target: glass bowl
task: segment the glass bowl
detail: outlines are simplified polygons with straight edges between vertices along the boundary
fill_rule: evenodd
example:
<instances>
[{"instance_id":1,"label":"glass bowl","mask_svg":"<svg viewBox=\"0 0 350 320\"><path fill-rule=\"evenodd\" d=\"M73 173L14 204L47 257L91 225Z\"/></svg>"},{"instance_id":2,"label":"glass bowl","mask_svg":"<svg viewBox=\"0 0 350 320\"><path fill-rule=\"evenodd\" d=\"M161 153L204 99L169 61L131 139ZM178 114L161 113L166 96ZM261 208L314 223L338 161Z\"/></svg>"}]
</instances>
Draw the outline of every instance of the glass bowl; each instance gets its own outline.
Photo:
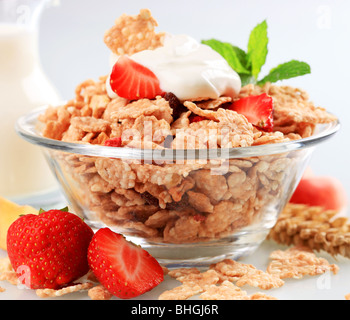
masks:
<instances>
[{"instance_id":1,"label":"glass bowl","mask_svg":"<svg viewBox=\"0 0 350 320\"><path fill-rule=\"evenodd\" d=\"M175 150L170 149L160 150L122 148L76 143L69 143L42 137L38 116L45 111L45 106L22 117L16 122L16 130L23 139L41 147L56 178L66 198L74 212L79 215L94 229L108 227L143 247L161 263L168 266L205 266L226 258L234 259L251 254L267 236L296 187L306 167L315 146L334 135L339 129L339 121L316 127L315 133L311 137L293 141L249 147L225 149Z\"/></svg>"}]
</instances>

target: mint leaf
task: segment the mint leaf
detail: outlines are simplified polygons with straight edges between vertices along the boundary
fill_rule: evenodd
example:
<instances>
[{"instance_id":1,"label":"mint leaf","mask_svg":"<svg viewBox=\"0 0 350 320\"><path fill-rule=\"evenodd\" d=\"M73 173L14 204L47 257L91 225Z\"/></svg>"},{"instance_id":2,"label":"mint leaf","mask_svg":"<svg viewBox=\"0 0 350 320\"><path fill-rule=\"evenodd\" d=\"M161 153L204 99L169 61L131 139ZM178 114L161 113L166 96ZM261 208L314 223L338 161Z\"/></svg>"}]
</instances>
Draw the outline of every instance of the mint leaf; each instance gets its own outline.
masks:
<instances>
[{"instance_id":1,"label":"mint leaf","mask_svg":"<svg viewBox=\"0 0 350 320\"><path fill-rule=\"evenodd\" d=\"M239 75L241 79L242 86L249 84L255 84L262 85L268 82L272 83L277 81L291 78L307 74L311 72L310 66L304 62L293 60L279 65L271 70L268 75L258 81L258 77L262 67L265 63L268 52L268 40L269 42L267 31L268 28L266 19L254 28L250 34L247 51L246 52L238 47L226 42L222 42L216 39L202 40L202 44L208 45L214 50L218 52Z\"/></svg>"},{"instance_id":2,"label":"mint leaf","mask_svg":"<svg viewBox=\"0 0 350 320\"><path fill-rule=\"evenodd\" d=\"M256 78L251 75L243 74L239 74L239 75L241 79L241 83L242 87L249 84L256 84Z\"/></svg>"},{"instance_id":3,"label":"mint leaf","mask_svg":"<svg viewBox=\"0 0 350 320\"><path fill-rule=\"evenodd\" d=\"M245 51L238 47L233 45L231 45L233 50L234 50L238 58L243 66L247 67L247 53ZM250 74L250 69L249 72Z\"/></svg>"},{"instance_id":4,"label":"mint leaf","mask_svg":"<svg viewBox=\"0 0 350 320\"><path fill-rule=\"evenodd\" d=\"M247 60L248 66L251 70L251 74L257 79L263 65L265 64L268 51L267 44L268 46L267 25L266 20L256 26L251 32L248 44L247 56Z\"/></svg>"},{"instance_id":5,"label":"mint leaf","mask_svg":"<svg viewBox=\"0 0 350 320\"><path fill-rule=\"evenodd\" d=\"M246 56L245 52L237 47L235 47L228 43L222 42L218 40L214 39L208 40L202 40L202 44L207 45L217 52L227 61L231 68L235 70L237 73L244 74L250 74L250 70L245 67Z\"/></svg>"},{"instance_id":6,"label":"mint leaf","mask_svg":"<svg viewBox=\"0 0 350 320\"><path fill-rule=\"evenodd\" d=\"M295 60L291 60L291 61L281 64L274 68L270 70L269 74L262 79L257 82L260 85L264 84L267 82L272 82L270 83L276 82L280 80L287 79L307 74L311 73L311 69L309 65L307 63L300 61Z\"/></svg>"}]
</instances>

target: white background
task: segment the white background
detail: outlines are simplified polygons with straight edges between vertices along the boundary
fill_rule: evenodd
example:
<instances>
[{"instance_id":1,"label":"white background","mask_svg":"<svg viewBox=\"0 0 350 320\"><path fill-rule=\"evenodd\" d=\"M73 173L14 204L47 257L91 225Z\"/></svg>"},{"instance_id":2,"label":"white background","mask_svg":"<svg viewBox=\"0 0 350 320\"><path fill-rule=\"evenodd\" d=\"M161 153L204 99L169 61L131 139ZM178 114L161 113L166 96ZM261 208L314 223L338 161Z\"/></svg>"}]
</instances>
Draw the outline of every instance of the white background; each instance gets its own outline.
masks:
<instances>
[{"instance_id":1,"label":"white background","mask_svg":"<svg viewBox=\"0 0 350 320\"><path fill-rule=\"evenodd\" d=\"M306 90L316 105L325 107L340 118L342 125L341 131L331 140L319 146L312 157L311 166L316 174L336 176L343 183L350 195L349 143L350 133L350 86L349 82L350 68L350 1L346 0L232 0L150 0L146 1L136 0L60 0L60 5L44 10L40 25L40 52L44 69L51 80L60 92L63 99L73 99L75 86L86 79L90 78L95 79L109 72L109 52L103 41L103 33L114 24L114 20L123 13L137 14L141 8L150 8L159 25L158 30L178 34L186 33L199 40L214 38L232 43L245 49L250 32L255 25L266 19L269 27L269 52L266 64L262 71L263 76L273 67L280 63L295 59L306 61L311 65L312 71L311 75L285 81L284 84L300 87Z\"/></svg>"}]
</instances>

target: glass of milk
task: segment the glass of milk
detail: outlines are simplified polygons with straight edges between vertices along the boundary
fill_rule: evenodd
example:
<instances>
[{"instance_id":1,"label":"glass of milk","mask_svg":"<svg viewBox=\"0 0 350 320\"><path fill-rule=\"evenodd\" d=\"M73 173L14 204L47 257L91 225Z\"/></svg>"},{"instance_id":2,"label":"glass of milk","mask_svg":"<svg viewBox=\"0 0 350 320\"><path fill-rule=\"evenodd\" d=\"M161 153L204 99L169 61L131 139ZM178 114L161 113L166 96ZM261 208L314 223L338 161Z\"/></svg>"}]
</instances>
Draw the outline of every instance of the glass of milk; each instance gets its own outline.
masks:
<instances>
[{"instance_id":1,"label":"glass of milk","mask_svg":"<svg viewBox=\"0 0 350 320\"><path fill-rule=\"evenodd\" d=\"M39 148L28 143L21 139L15 132L14 126L17 118L35 108L48 104L56 104L61 100L55 89L45 75L41 67L38 46L38 21L43 8L48 4L48 0L0 0L0 196L19 202L25 202L32 205L38 198L48 200L48 195L54 195L57 187L53 177Z\"/></svg>"}]
</instances>

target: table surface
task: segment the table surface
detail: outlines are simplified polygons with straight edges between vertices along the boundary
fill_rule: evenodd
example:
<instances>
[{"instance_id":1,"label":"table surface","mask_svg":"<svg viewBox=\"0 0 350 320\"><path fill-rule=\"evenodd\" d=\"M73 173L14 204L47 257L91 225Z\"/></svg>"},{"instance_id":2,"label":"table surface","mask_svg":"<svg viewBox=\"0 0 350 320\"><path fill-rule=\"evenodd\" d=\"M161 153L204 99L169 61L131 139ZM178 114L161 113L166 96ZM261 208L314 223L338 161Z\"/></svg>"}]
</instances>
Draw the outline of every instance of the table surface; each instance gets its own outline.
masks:
<instances>
[{"instance_id":1,"label":"table surface","mask_svg":"<svg viewBox=\"0 0 350 320\"><path fill-rule=\"evenodd\" d=\"M334 275L328 272L319 276L307 276L301 279L285 279L285 285L279 288L263 291L261 289L245 286L241 288L250 294L261 292L274 297L280 300L345 300L345 295L350 293L350 260L342 257L337 257L335 259L327 254L321 252L316 255L325 258L331 263L335 263L339 266L339 270L338 274ZM270 241L265 241L253 254L240 260L242 262L251 264L261 270L265 270L269 262L269 254L274 250L287 248ZM0 293L0 300L31 300L42 299L37 296L34 290L19 288L3 280L0 286L6 289L4 292ZM178 281L166 276L164 282L149 292L135 299L136 300L158 300L159 295L164 291L180 285ZM69 294L56 298L48 298L46 299L81 300L90 300L86 292L78 292ZM6 256L6 251L0 249L0 258ZM198 299L198 295L190 299ZM113 299L119 299L113 296Z\"/></svg>"}]
</instances>

